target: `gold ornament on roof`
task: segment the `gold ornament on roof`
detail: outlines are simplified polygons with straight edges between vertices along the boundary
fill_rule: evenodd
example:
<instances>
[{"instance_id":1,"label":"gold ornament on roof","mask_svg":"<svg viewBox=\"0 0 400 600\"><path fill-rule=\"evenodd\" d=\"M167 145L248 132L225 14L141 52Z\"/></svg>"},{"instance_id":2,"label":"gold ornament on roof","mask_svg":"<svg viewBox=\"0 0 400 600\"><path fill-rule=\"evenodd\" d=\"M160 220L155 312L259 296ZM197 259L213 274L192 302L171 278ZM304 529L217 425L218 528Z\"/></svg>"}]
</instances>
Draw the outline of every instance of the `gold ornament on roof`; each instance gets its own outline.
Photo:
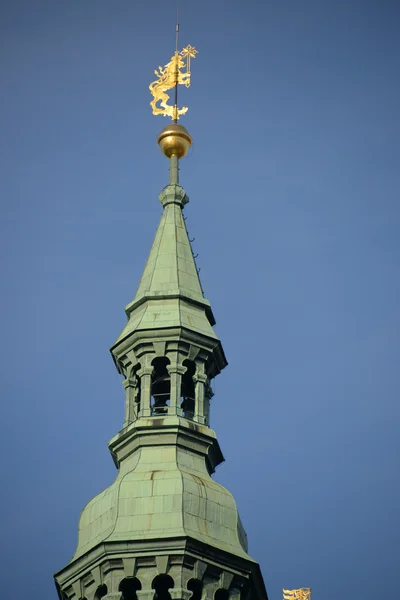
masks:
<instances>
[{"instance_id":1,"label":"gold ornament on roof","mask_svg":"<svg viewBox=\"0 0 400 600\"><path fill-rule=\"evenodd\" d=\"M169 63L163 67L159 66L154 72L158 79L151 83L149 87L153 99L150 103L154 115L170 116L175 123L180 116L186 114L188 107L183 106L180 110L177 105L177 92L179 83L186 87L190 87L191 80L190 63L191 58L195 58L198 51L190 45L188 45L180 51L176 50ZM173 107L167 103L170 97L167 93L167 91L175 88L175 99Z\"/></svg>"},{"instance_id":2,"label":"gold ornament on roof","mask_svg":"<svg viewBox=\"0 0 400 600\"><path fill-rule=\"evenodd\" d=\"M311 588L302 588L294 590L289 590L283 589L283 599L286 600L311 600Z\"/></svg>"}]
</instances>

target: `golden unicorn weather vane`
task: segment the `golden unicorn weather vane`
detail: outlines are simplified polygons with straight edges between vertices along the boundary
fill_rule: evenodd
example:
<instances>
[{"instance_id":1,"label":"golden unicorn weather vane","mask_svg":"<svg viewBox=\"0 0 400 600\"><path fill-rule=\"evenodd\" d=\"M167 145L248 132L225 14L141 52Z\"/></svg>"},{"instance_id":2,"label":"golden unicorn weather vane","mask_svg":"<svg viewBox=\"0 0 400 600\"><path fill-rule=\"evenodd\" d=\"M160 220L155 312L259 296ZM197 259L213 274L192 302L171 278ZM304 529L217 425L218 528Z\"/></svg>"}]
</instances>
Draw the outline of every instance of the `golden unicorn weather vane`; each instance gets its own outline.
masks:
<instances>
[{"instance_id":1,"label":"golden unicorn weather vane","mask_svg":"<svg viewBox=\"0 0 400 600\"><path fill-rule=\"evenodd\" d=\"M178 38L179 26L177 23L176 28L176 47L175 52L170 61L163 67L159 66L154 72L157 77L155 81L150 84L149 89L154 99L150 103L154 115L160 114L164 116L169 116L176 123L181 115L186 114L188 107L178 108L177 98L178 94L178 85L182 84L186 87L190 87L191 80L190 63L191 58L195 58L198 51L190 45L183 48L179 53L178 48ZM173 106L168 104L169 96L166 91L175 89Z\"/></svg>"},{"instance_id":2,"label":"golden unicorn weather vane","mask_svg":"<svg viewBox=\"0 0 400 600\"><path fill-rule=\"evenodd\" d=\"M286 600L311 600L311 588L299 588L301 589L293 590L289 590L283 589L283 599Z\"/></svg>"}]
</instances>

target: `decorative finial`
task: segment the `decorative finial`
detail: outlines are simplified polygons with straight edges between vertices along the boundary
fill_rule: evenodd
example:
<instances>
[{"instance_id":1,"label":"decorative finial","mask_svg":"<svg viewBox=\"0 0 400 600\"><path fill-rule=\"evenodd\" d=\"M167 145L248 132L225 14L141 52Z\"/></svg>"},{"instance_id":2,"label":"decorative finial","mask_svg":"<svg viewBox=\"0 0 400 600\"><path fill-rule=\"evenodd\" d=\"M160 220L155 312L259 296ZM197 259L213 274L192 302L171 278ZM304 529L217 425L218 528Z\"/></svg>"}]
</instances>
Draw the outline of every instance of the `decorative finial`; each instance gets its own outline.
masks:
<instances>
[{"instance_id":1,"label":"decorative finial","mask_svg":"<svg viewBox=\"0 0 400 600\"><path fill-rule=\"evenodd\" d=\"M192 139L184 126L178 124L179 117L187 113L188 107L178 108L178 85L184 85L190 87L191 79L190 64L191 58L195 58L198 51L189 44L179 52L178 45L179 24L177 22L176 27L176 50L170 61L163 67L159 66L154 72L158 79L150 84L149 88L152 95L153 99L150 103L154 115L161 115L171 117L173 123L165 127L158 137L158 143L162 152L169 158L179 159L184 157L187 153L192 143ZM174 89L174 106L168 104L170 97L166 91ZM178 169L177 163L175 168Z\"/></svg>"}]
</instances>

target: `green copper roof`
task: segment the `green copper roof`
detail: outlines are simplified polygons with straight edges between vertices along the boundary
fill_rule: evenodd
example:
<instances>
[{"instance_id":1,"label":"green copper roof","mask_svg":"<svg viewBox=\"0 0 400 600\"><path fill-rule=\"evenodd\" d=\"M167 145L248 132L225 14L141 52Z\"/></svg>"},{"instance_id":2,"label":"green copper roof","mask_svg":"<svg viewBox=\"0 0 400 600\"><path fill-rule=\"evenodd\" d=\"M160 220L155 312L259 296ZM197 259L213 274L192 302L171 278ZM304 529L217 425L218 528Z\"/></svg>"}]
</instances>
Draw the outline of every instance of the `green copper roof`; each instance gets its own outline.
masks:
<instances>
[{"instance_id":1,"label":"green copper roof","mask_svg":"<svg viewBox=\"0 0 400 600\"><path fill-rule=\"evenodd\" d=\"M205 306L210 317L210 323L214 324L209 303L205 300L198 274L182 211L183 206L187 203L188 199L182 187L175 184L169 184L159 196L164 209L154 240L153 244L134 299L126 308L128 316L135 307L142 303L144 299L163 297L177 297L186 298Z\"/></svg>"},{"instance_id":2,"label":"green copper roof","mask_svg":"<svg viewBox=\"0 0 400 600\"><path fill-rule=\"evenodd\" d=\"M143 543L147 540L167 540L189 536L211 546L247 560L252 560L247 553L247 541L232 494L221 485L210 478L205 462L206 446L215 443L215 433L210 429L197 425L198 434L204 445L197 444L195 437L187 441L185 435L187 429L185 421L176 417L168 420L168 426L158 426L151 421L141 420L131 430L131 434L140 439L144 436L151 438L146 444L143 440L121 463L116 481L108 488L90 501L83 510L80 518L78 547L73 559L85 554L98 544L129 540ZM181 431L180 443L175 443L175 435ZM110 443L115 443L122 434L118 434ZM127 431L122 436L129 436Z\"/></svg>"},{"instance_id":3,"label":"green copper roof","mask_svg":"<svg viewBox=\"0 0 400 600\"><path fill-rule=\"evenodd\" d=\"M164 295L183 295L203 303L204 298L180 204L173 202L166 205L140 282L134 300L136 302L145 296ZM171 187L181 187L179 186L167 186Z\"/></svg>"},{"instance_id":4,"label":"green copper roof","mask_svg":"<svg viewBox=\"0 0 400 600\"><path fill-rule=\"evenodd\" d=\"M217 337L212 328L215 323L210 304L204 297L182 210L188 199L182 187L176 184L169 184L159 196L164 209L134 300L126 308L126 313L130 320L119 337L117 343L135 330L154 329L180 326L188 328L213 338Z\"/></svg>"}]
</instances>

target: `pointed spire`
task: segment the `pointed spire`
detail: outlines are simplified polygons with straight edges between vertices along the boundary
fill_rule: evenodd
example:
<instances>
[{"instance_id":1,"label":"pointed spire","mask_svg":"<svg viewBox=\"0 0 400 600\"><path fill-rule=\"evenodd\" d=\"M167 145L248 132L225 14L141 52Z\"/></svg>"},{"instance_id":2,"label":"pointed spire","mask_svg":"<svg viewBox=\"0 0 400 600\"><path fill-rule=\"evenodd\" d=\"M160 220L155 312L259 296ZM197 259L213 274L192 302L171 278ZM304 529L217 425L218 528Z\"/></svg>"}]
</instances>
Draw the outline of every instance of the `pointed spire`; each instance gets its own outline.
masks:
<instances>
[{"instance_id":1,"label":"pointed spire","mask_svg":"<svg viewBox=\"0 0 400 600\"><path fill-rule=\"evenodd\" d=\"M216 322L209 302L205 299L199 277L198 271L182 211L189 199L184 190L179 184L179 159L185 156L192 143L192 138L181 124L172 123L164 128L158 137L158 144L162 152L170 159L170 182L160 193L159 198L164 210L137 290L133 301L127 305L125 310L129 321L118 339L117 343L136 330L183 326L213 338L217 337L212 328ZM168 299L181 300L185 302L166 303ZM165 302L162 304L152 302L157 300Z\"/></svg>"},{"instance_id":2,"label":"pointed spire","mask_svg":"<svg viewBox=\"0 0 400 600\"><path fill-rule=\"evenodd\" d=\"M159 197L164 209L137 291L132 302L127 305L125 310L129 320L117 342L124 338L134 330L142 329L159 329L169 327L185 327L212 338L217 338L212 328L215 321L209 301L204 297L194 256L182 211L183 207L189 200L182 187L177 184L169 184L162 191Z\"/></svg>"},{"instance_id":3,"label":"pointed spire","mask_svg":"<svg viewBox=\"0 0 400 600\"><path fill-rule=\"evenodd\" d=\"M210 312L209 303L204 300L202 289L182 210L188 199L182 187L176 184L166 186L159 197L164 209L144 271L133 302L127 309L128 315L131 309L146 298L182 297L206 306Z\"/></svg>"}]
</instances>

